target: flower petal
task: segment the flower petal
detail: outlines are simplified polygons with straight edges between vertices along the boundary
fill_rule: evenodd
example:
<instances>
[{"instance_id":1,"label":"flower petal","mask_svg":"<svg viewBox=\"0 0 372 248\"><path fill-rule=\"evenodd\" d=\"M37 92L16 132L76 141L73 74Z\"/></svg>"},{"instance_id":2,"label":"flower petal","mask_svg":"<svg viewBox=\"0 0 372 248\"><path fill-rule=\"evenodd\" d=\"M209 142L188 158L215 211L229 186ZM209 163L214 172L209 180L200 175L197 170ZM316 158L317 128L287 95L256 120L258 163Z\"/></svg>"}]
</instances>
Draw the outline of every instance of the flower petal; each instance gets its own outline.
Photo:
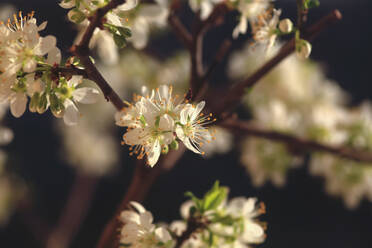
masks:
<instances>
[{"instance_id":1,"label":"flower petal","mask_svg":"<svg viewBox=\"0 0 372 248\"><path fill-rule=\"evenodd\" d=\"M84 88L79 88L75 90L72 94L73 98L78 102L85 104L91 104L96 103L100 94L98 90L94 88L88 87L82 87Z\"/></svg>"},{"instance_id":2,"label":"flower petal","mask_svg":"<svg viewBox=\"0 0 372 248\"><path fill-rule=\"evenodd\" d=\"M17 118L21 116L22 116L26 109L27 100L28 100L26 95L23 93L19 92L13 97L12 98L10 102L10 109L13 116Z\"/></svg>"},{"instance_id":3,"label":"flower petal","mask_svg":"<svg viewBox=\"0 0 372 248\"><path fill-rule=\"evenodd\" d=\"M43 56L44 55L53 49L56 45L57 39L53 36L50 35L43 38L40 38L38 43L34 50L35 55Z\"/></svg>"},{"instance_id":4,"label":"flower petal","mask_svg":"<svg viewBox=\"0 0 372 248\"><path fill-rule=\"evenodd\" d=\"M65 113L63 117L64 121L66 125L76 125L78 122L80 115L78 110L74 103L69 99L66 99L64 103L65 109Z\"/></svg>"}]
</instances>

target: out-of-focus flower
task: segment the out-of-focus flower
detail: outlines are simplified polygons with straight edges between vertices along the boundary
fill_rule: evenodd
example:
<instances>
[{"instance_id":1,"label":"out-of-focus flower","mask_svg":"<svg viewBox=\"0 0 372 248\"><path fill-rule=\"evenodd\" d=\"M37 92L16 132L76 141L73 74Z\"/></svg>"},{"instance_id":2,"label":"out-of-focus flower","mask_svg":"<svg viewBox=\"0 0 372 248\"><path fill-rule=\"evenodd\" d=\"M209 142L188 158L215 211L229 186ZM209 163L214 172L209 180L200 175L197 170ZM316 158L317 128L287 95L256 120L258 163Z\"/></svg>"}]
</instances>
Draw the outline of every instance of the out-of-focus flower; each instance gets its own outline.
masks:
<instances>
[{"instance_id":1,"label":"out-of-focus flower","mask_svg":"<svg viewBox=\"0 0 372 248\"><path fill-rule=\"evenodd\" d=\"M258 187L262 186L267 181L271 181L275 186L279 187L284 186L286 179L286 175L288 170L299 165L302 161L301 159L291 154L283 144L275 143L266 140L254 138L249 138L242 144L242 153L241 160L251 178L254 185Z\"/></svg>"},{"instance_id":2,"label":"out-of-focus flower","mask_svg":"<svg viewBox=\"0 0 372 248\"><path fill-rule=\"evenodd\" d=\"M268 8L270 4L271 0L232 0L230 1L240 13L240 18L239 23L234 29L232 34L234 38L237 38L239 34L244 34L247 32L248 26L248 21L255 22L259 16L263 14Z\"/></svg>"},{"instance_id":3,"label":"out-of-focus flower","mask_svg":"<svg viewBox=\"0 0 372 248\"><path fill-rule=\"evenodd\" d=\"M173 241L171 236L167 229L163 227L157 227L153 223L153 218L152 213L148 211L140 204L136 202L130 202L131 210L126 210L122 212L120 216L120 221L124 224L121 230L120 239L120 243L125 246L130 247L136 248L145 247L156 247L163 248L172 247L174 241Z\"/></svg>"},{"instance_id":4,"label":"out-of-focus flower","mask_svg":"<svg viewBox=\"0 0 372 248\"><path fill-rule=\"evenodd\" d=\"M190 8L195 12L199 12L200 10L200 18L203 20L207 19L208 17L211 13L215 5L222 2L224 0L190 0L188 1Z\"/></svg>"}]
</instances>

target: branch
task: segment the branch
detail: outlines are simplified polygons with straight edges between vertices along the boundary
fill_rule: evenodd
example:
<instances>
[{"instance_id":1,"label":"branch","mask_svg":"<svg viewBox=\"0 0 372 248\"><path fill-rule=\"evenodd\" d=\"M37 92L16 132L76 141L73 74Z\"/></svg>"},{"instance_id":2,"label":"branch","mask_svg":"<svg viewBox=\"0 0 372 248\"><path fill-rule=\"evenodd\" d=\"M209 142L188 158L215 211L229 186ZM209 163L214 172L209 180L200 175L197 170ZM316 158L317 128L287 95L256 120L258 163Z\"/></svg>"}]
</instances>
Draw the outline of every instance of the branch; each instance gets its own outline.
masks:
<instances>
[{"instance_id":1,"label":"branch","mask_svg":"<svg viewBox=\"0 0 372 248\"><path fill-rule=\"evenodd\" d=\"M189 50L191 49L192 38L191 35L184 25L182 23L178 17L177 17L173 11L169 14L168 21L169 25L171 26L173 30L176 35L183 43L185 47Z\"/></svg>"},{"instance_id":2,"label":"branch","mask_svg":"<svg viewBox=\"0 0 372 248\"><path fill-rule=\"evenodd\" d=\"M82 223L83 222L93 198L96 187L98 181L98 177L90 176L78 173L75 179L74 184L71 190L66 204L61 215L57 225L51 232L48 238L46 246L48 248L69 247L72 240L73 239Z\"/></svg>"},{"instance_id":3,"label":"branch","mask_svg":"<svg viewBox=\"0 0 372 248\"><path fill-rule=\"evenodd\" d=\"M364 151L340 146L335 146L318 143L318 142L295 136L270 130L266 130L255 127L251 123L237 120L231 120L221 123L220 125L225 128L229 129L234 132L239 132L240 136L242 134L258 137L265 139L273 141L281 142L299 149L306 150L324 152L330 153L344 158L360 162L372 162L372 154Z\"/></svg>"},{"instance_id":4,"label":"branch","mask_svg":"<svg viewBox=\"0 0 372 248\"><path fill-rule=\"evenodd\" d=\"M227 94L227 96L220 102L222 102L218 109L218 113L221 114L220 119L224 119L229 114L223 114L224 111L230 111L238 104L245 93L245 89L253 87L254 85L277 65L288 56L295 50L295 40L291 39L281 48L277 55L270 60L255 72L255 73L245 80L233 86ZM342 16L338 10L334 10L329 14L313 25L309 28L304 31L303 36L305 40L311 41L322 31L337 21L341 20Z\"/></svg>"},{"instance_id":5,"label":"branch","mask_svg":"<svg viewBox=\"0 0 372 248\"><path fill-rule=\"evenodd\" d=\"M97 248L114 248L118 247L118 243L117 236L121 224L117 217L119 216L122 211L126 209L130 201L137 201L141 202L145 197L153 184L159 176L173 168L176 163L181 157L185 151L185 147L181 145L177 151L171 151L167 156L162 158L160 162L153 168L149 168L145 166L143 160L139 160L136 166L132 180L127 192L121 202L116 211L114 215L105 227L101 235L100 239L98 243Z\"/></svg>"},{"instance_id":6,"label":"branch","mask_svg":"<svg viewBox=\"0 0 372 248\"><path fill-rule=\"evenodd\" d=\"M93 81L96 82L102 91L107 101L111 101L117 110L121 110L125 106L123 102L115 91L111 87L99 72L89 57L89 43L93 35L95 29L102 26L102 18L111 10L124 3L125 3L125 0L111 0L107 5L102 8L97 9L95 13L89 18L90 22L79 44L71 47L71 52L80 58L81 63L84 65L88 78Z\"/></svg>"},{"instance_id":7,"label":"branch","mask_svg":"<svg viewBox=\"0 0 372 248\"><path fill-rule=\"evenodd\" d=\"M190 85L192 96L200 96L201 94L199 91L203 88L203 84L206 78L205 78L203 66L203 42L204 36L208 29L214 26L220 25L223 22L225 14L230 10L224 2L220 4L215 6L212 12L206 20L202 21L199 18L199 16L196 17L196 24L193 29L192 36L192 41L190 49L191 61L191 72Z\"/></svg>"},{"instance_id":8,"label":"branch","mask_svg":"<svg viewBox=\"0 0 372 248\"><path fill-rule=\"evenodd\" d=\"M209 222L201 217L199 218L190 217L187 222L187 229L180 235L182 236L177 237L175 247L177 248L181 247L184 243L186 241L191 238L193 234L207 227L208 223Z\"/></svg>"}]
</instances>

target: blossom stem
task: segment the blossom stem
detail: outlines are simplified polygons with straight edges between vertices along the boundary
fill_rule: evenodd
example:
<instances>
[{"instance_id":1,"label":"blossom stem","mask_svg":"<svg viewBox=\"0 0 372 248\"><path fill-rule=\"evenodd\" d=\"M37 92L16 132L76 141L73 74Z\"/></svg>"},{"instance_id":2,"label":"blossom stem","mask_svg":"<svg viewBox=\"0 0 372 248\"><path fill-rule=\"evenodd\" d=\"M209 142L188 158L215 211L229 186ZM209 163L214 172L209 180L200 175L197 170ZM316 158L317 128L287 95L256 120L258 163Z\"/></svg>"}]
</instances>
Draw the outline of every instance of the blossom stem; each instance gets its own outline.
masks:
<instances>
[{"instance_id":1,"label":"blossom stem","mask_svg":"<svg viewBox=\"0 0 372 248\"><path fill-rule=\"evenodd\" d=\"M257 127L246 121L234 120L227 120L219 124L221 126L239 134L240 135L244 134L249 136L253 136L261 138L284 143L300 151L312 151L325 152L329 153L348 159L360 162L365 162L372 163L372 154L364 151L340 146L335 146L323 144L317 142L312 140L309 140L289 134L287 134L271 130L267 130Z\"/></svg>"},{"instance_id":2,"label":"blossom stem","mask_svg":"<svg viewBox=\"0 0 372 248\"><path fill-rule=\"evenodd\" d=\"M89 43L93 35L94 31L97 27L101 27L102 22L102 18L111 10L124 3L126 0L112 0L105 6L101 8L97 9L94 15L89 18L90 22L79 44L71 47L70 51L80 58L82 64L84 65L88 78L97 83L104 95L107 101L111 101L117 110L121 110L125 106L123 102L115 91L111 87L103 77L94 65L89 56Z\"/></svg>"},{"instance_id":3,"label":"blossom stem","mask_svg":"<svg viewBox=\"0 0 372 248\"><path fill-rule=\"evenodd\" d=\"M219 121L229 116L231 111L240 101L245 94L247 89L251 88L256 84L269 72L282 61L292 53L295 49L295 39L291 39L281 48L277 55L270 60L249 77L245 80L241 82L234 85L227 94L225 98L221 101L221 105L217 109L216 113L220 116ZM342 19L342 14L337 10L332 11L332 12L304 31L303 37L309 41L313 40L318 34L332 24Z\"/></svg>"}]
</instances>

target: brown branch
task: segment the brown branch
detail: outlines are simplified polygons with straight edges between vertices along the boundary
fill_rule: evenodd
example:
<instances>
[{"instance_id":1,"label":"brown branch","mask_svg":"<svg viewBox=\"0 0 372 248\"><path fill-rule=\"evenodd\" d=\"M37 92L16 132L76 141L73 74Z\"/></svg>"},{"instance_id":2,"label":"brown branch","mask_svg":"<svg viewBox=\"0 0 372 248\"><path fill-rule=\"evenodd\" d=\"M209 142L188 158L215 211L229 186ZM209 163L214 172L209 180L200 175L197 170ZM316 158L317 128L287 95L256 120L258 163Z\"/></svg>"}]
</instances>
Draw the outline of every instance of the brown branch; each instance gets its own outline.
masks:
<instances>
[{"instance_id":1,"label":"brown branch","mask_svg":"<svg viewBox=\"0 0 372 248\"><path fill-rule=\"evenodd\" d=\"M115 214L105 227L101 235L100 239L98 243L97 248L114 248L118 247L118 238L117 240L118 229L120 228L121 224L117 217L118 217L123 210L127 208L128 203L131 201L137 201L141 202L145 197L153 184L159 176L173 168L176 163L181 157L185 151L185 147L181 144L177 151L171 151L167 156L162 158L154 168L149 168L145 166L143 160L139 160L136 166L132 180L127 192L122 200L115 213Z\"/></svg>"},{"instance_id":2,"label":"brown branch","mask_svg":"<svg viewBox=\"0 0 372 248\"><path fill-rule=\"evenodd\" d=\"M212 12L206 20L202 21L199 19L199 15L197 14L195 23L192 34L192 41L190 49L191 63L191 69L190 86L193 98L196 96L200 96L201 94L199 91L203 88L203 84L205 81L203 65L203 41L205 34L211 27L220 25L223 21L225 15L229 10L228 6L224 3L215 6Z\"/></svg>"},{"instance_id":3,"label":"brown branch","mask_svg":"<svg viewBox=\"0 0 372 248\"><path fill-rule=\"evenodd\" d=\"M216 69L221 63L227 53L230 49L232 45L232 42L230 38L226 38L220 46L212 62L200 80L200 88L198 93L194 99L196 101L200 100L207 90L208 88L208 82L211 78Z\"/></svg>"},{"instance_id":4,"label":"brown branch","mask_svg":"<svg viewBox=\"0 0 372 248\"><path fill-rule=\"evenodd\" d=\"M171 12L168 17L168 22L171 27L172 27L173 31L180 40L181 41L182 41L185 47L190 50L191 48L192 39L191 35L184 25L182 23L178 17L176 16L174 12Z\"/></svg>"},{"instance_id":5,"label":"brown branch","mask_svg":"<svg viewBox=\"0 0 372 248\"><path fill-rule=\"evenodd\" d=\"M102 8L97 9L95 13L89 18L90 23L85 32L79 44L71 47L71 52L80 58L81 63L84 65L88 78L97 83L104 95L107 101L111 101L117 110L121 110L125 106L123 102L115 91L110 86L99 72L89 57L89 43L93 35L95 29L102 26L102 18L111 10L124 3L125 3L125 0L111 0L107 5Z\"/></svg>"},{"instance_id":6,"label":"brown branch","mask_svg":"<svg viewBox=\"0 0 372 248\"><path fill-rule=\"evenodd\" d=\"M185 242L192 237L192 235L206 228L208 224L208 220L202 217L197 218L193 217L190 217L187 222L187 229L181 234L182 235L178 237L177 236L175 248L180 248L184 243Z\"/></svg>"},{"instance_id":7,"label":"brown branch","mask_svg":"<svg viewBox=\"0 0 372 248\"><path fill-rule=\"evenodd\" d=\"M51 232L48 238L46 247L49 248L69 247L72 240L78 231L80 226L86 215L92 200L96 187L99 178L81 174L77 174L66 204L63 210L57 225Z\"/></svg>"},{"instance_id":8,"label":"brown branch","mask_svg":"<svg viewBox=\"0 0 372 248\"><path fill-rule=\"evenodd\" d=\"M284 143L301 150L306 150L324 152L330 153L344 158L360 162L372 162L372 154L364 151L341 146L334 146L330 145L322 144L316 141L310 140L303 138L271 130L267 130L259 128L255 126L248 122L236 120L227 120L219 125L223 127L229 129L234 132L238 132L240 136L242 134L247 135Z\"/></svg>"},{"instance_id":9,"label":"brown branch","mask_svg":"<svg viewBox=\"0 0 372 248\"><path fill-rule=\"evenodd\" d=\"M277 55L270 60L249 77L245 80L233 86L227 94L227 95L218 108L218 111L214 111L222 115L218 119L223 119L230 114L227 113L221 114L225 111L227 112L232 110L238 104L245 93L245 89L248 89L254 86L254 85L277 65L288 56L295 50L295 40L291 39L281 48ZM332 12L304 31L303 36L306 40L311 41L322 31L332 24L340 20L342 17L341 13L337 10L332 11Z\"/></svg>"}]
</instances>

